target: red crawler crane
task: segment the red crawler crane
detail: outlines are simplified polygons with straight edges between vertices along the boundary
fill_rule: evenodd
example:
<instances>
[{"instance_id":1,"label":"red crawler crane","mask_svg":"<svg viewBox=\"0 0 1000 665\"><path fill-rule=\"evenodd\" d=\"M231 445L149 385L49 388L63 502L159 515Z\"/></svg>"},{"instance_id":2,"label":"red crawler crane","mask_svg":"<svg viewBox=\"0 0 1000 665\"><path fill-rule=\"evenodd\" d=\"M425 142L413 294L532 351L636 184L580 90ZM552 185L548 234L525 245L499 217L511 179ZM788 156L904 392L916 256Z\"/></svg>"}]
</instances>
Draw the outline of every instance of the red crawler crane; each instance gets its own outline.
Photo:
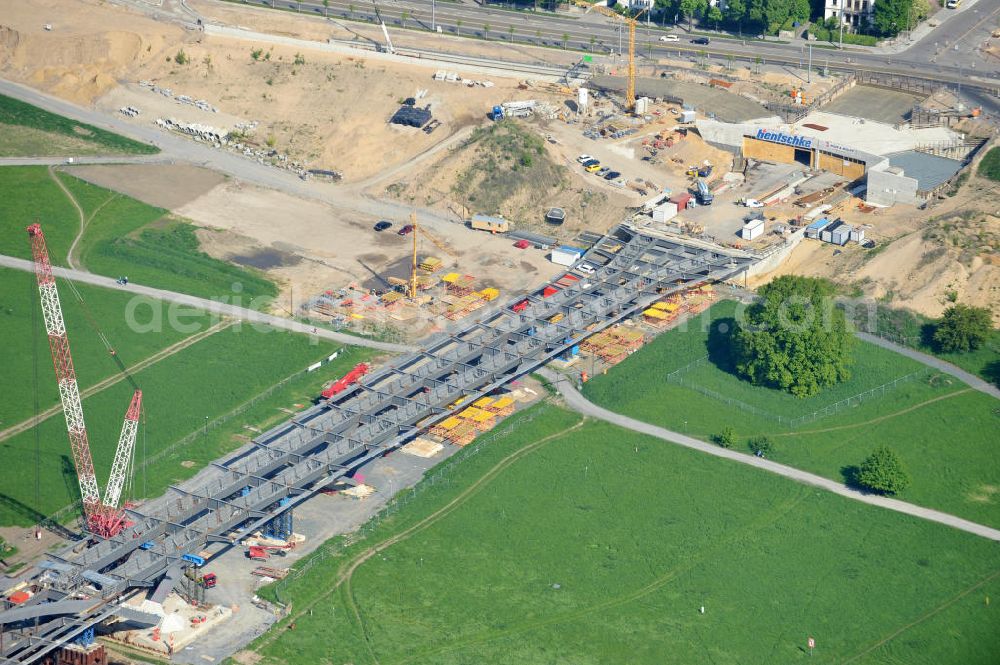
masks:
<instances>
[{"instance_id":1,"label":"red crawler crane","mask_svg":"<svg viewBox=\"0 0 1000 665\"><path fill-rule=\"evenodd\" d=\"M115 535L125 526L125 513L118 505L125 482L129 475L140 413L142 394L140 390L135 391L127 411L103 501L101 500L88 440L81 401L60 302L44 236L39 224L35 223L27 228L31 243L43 317L47 333L82 499L86 526L92 533L107 538Z\"/></svg>"}]
</instances>

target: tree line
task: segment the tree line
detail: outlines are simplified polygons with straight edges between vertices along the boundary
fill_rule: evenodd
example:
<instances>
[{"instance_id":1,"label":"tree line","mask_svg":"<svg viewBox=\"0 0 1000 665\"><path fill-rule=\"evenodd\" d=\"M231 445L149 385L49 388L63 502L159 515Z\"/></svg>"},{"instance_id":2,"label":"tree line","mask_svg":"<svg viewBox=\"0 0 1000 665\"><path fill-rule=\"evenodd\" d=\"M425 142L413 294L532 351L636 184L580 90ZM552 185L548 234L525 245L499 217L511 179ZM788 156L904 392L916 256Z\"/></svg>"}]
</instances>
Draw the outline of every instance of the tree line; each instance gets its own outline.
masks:
<instances>
[{"instance_id":1,"label":"tree line","mask_svg":"<svg viewBox=\"0 0 1000 665\"><path fill-rule=\"evenodd\" d=\"M651 19L659 23L687 24L692 29L696 20L701 25L717 29L724 28L741 32L775 34L781 29L790 29L794 23L802 24L811 21L828 29L838 29L837 19L824 20L824 0L727 0L724 9L710 5L709 0L655 0ZM863 32L885 37L891 37L913 28L930 14L929 0L874 0L874 10L870 23L861 27ZM483 0L483 5L503 5L513 8L555 11L561 4L572 4L567 0Z\"/></svg>"}]
</instances>

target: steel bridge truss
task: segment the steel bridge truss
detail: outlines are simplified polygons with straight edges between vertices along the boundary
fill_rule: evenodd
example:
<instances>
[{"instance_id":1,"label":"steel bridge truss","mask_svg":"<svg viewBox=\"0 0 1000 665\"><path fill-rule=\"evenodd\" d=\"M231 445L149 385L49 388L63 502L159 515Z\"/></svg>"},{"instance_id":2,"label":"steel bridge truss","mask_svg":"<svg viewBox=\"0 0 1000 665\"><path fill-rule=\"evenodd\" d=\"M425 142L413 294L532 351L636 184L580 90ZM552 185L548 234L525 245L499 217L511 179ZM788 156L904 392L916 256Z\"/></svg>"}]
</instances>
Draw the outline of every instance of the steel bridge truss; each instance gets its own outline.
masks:
<instances>
[{"instance_id":1,"label":"steel bridge truss","mask_svg":"<svg viewBox=\"0 0 1000 665\"><path fill-rule=\"evenodd\" d=\"M544 364L588 336L639 312L664 295L710 281L726 279L746 270L754 260L746 254L641 231L621 224L589 249L573 271L580 279L547 297L531 294L523 311L513 311L511 302L457 333L432 337L420 351L397 359L345 391L310 408L261 435L235 453L212 464L183 485L170 487L165 495L127 513L132 526L75 554L70 548L49 557L40 578L46 588L47 607L38 607L28 619L0 611L0 629L10 630L3 635L2 662L32 663L108 617L121 613L119 601L137 588L152 587L171 570L168 581L185 562L183 556L200 554L212 543L234 544L288 510L372 460L408 442L421 431L482 396ZM82 610L79 599L85 595L94 600ZM589 275L579 269L582 264L594 269Z\"/></svg>"}]
</instances>

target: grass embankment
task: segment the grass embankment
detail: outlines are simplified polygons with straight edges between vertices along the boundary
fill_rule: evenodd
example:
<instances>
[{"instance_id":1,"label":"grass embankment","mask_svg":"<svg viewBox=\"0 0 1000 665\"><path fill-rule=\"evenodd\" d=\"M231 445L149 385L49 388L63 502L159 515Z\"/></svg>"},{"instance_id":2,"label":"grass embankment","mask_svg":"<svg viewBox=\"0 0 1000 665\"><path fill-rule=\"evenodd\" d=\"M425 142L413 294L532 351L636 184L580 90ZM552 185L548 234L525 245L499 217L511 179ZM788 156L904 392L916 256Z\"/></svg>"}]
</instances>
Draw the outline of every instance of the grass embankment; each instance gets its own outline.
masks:
<instances>
[{"instance_id":1,"label":"grass embankment","mask_svg":"<svg viewBox=\"0 0 1000 665\"><path fill-rule=\"evenodd\" d=\"M0 431L34 416L34 370L36 357L38 370L38 401L41 412L60 402L39 303L36 280L32 273L0 268L0 338L5 341L0 347L0 365L7 380L23 388L6 390L0 404ZM72 349L79 388L83 390L119 373L119 369L90 323L87 313L111 342L123 363L130 366L183 339L189 335L165 324L157 334L139 332L127 321L126 308L133 295L86 285L75 285L86 305L81 304L64 280L58 280L57 285ZM184 321L204 329L210 325L209 315L185 316ZM141 313L148 320L148 308Z\"/></svg>"},{"instance_id":2,"label":"grass embankment","mask_svg":"<svg viewBox=\"0 0 1000 665\"><path fill-rule=\"evenodd\" d=\"M154 146L133 140L117 134L49 112L35 106L0 94L0 156L88 155L103 154L154 154L160 151Z\"/></svg>"},{"instance_id":3,"label":"grass embankment","mask_svg":"<svg viewBox=\"0 0 1000 665\"><path fill-rule=\"evenodd\" d=\"M993 181L1000 182L1000 147L993 147L988 151L979 164L977 172L979 176L989 179Z\"/></svg>"},{"instance_id":4,"label":"grass embankment","mask_svg":"<svg viewBox=\"0 0 1000 665\"><path fill-rule=\"evenodd\" d=\"M567 183L566 170L548 157L543 139L514 119L508 119L476 129L458 150L462 152L472 151L472 160L456 177L452 191L468 208L491 214L501 213L510 218L517 218L522 207L537 208L538 202L563 189Z\"/></svg>"},{"instance_id":5,"label":"grass embankment","mask_svg":"<svg viewBox=\"0 0 1000 665\"><path fill-rule=\"evenodd\" d=\"M976 350L965 353L947 353L940 350L933 340L935 320L909 310L879 307L873 332L891 340L945 360L995 385L1000 387L1000 329L994 329L984 344ZM867 326L867 321L859 321L860 324ZM866 316L862 311L859 316Z\"/></svg>"},{"instance_id":6,"label":"grass embankment","mask_svg":"<svg viewBox=\"0 0 1000 665\"><path fill-rule=\"evenodd\" d=\"M353 364L370 356L366 351L353 349L319 371L301 377L217 428L212 424L269 388L338 348L325 342L314 343L306 336L236 325L202 339L181 352L135 374L135 380L143 390L144 415L137 445L136 462L140 466L146 458L156 460L136 474L136 493L155 497L169 484L189 477L207 462L245 442L254 433L243 426L264 427L289 416L285 409L297 410L317 394L323 382L342 375ZM36 429L30 430L2 442L4 465L0 472L0 524L30 525L38 512L47 515L77 500L77 490L63 418L54 416L37 427L42 488L40 505L35 504ZM133 389L124 381L83 400L98 479L103 482L109 470L123 416ZM177 441L204 430L204 434L177 448Z\"/></svg>"},{"instance_id":7,"label":"grass embankment","mask_svg":"<svg viewBox=\"0 0 1000 665\"><path fill-rule=\"evenodd\" d=\"M993 543L949 528L857 503L763 472L601 424L573 428L579 417L547 405L538 417L497 438L449 472L450 482L426 486L406 505L338 557L328 557L286 585L282 593L293 614L254 644L266 665L286 662L291 652L302 665L334 662L444 665L473 662L508 663L736 663L740 662L991 663L1000 644L997 607L983 600L1000 592L1000 555ZM816 654L809 659L806 637L817 638Z\"/></svg>"},{"instance_id":8,"label":"grass embankment","mask_svg":"<svg viewBox=\"0 0 1000 665\"><path fill-rule=\"evenodd\" d=\"M730 425L738 434L737 447L745 450L748 437L767 434L775 446L770 458L841 481L849 479L853 468L881 444L898 451L914 481L900 498L994 526L1000 526L1000 440L996 436L999 404L992 398L970 390L952 377L937 374L903 383L891 390L794 428L780 424L774 416L794 417L816 412L838 401L922 369L923 365L873 345L859 343L851 379L812 398L798 399L778 391L755 387L707 360L683 375L686 386L664 380L667 374L727 345L726 336L704 330L696 324L666 333L615 368L589 382L584 390L590 399L614 411L706 439ZM714 306L703 319L709 330L717 330L720 323L730 324L735 305L727 301ZM713 397L699 392L698 388L712 390Z\"/></svg>"},{"instance_id":9,"label":"grass embankment","mask_svg":"<svg viewBox=\"0 0 1000 665\"><path fill-rule=\"evenodd\" d=\"M126 276L134 282L208 298L225 298L230 302L261 308L266 300L277 293L277 287L256 270L246 269L210 257L200 250L193 225L169 215L167 211L83 181L64 173L56 173L83 209L87 225L74 253L81 268L111 277ZM31 259L31 250L24 228L36 218L42 223L53 264L65 266L67 254L80 229L78 213L44 167L0 167L0 253Z\"/></svg>"}]
</instances>

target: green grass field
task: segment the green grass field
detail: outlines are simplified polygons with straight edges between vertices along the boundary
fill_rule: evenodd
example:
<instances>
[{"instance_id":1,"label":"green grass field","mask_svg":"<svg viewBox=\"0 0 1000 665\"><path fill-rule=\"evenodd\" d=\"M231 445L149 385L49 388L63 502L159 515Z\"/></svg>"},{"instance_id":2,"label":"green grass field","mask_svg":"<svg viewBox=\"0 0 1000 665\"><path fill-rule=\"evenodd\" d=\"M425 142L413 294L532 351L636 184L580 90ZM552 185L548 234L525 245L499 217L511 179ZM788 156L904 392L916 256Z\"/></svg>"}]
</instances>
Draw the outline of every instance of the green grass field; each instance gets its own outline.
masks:
<instances>
[{"instance_id":1,"label":"green grass field","mask_svg":"<svg viewBox=\"0 0 1000 665\"><path fill-rule=\"evenodd\" d=\"M933 342L934 320L909 310L879 307L875 321L875 332L891 340L941 358L1000 387L1000 329L994 329L984 345L974 351L966 353L946 353L939 350Z\"/></svg>"},{"instance_id":2,"label":"green grass field","mask_svg":"<svg viewBox=\"0 0 1000 665\"><path fill-rule=\"evenodd\" d=\"M281 594L294 613L252 645L267 665L287 662L291 653L299 664L356 663L452 665L461 663L574 664L751 663L992 664L1000 645L1000 608L985 601L1000 594L1000 552L993 543L949 528L861 504L763 472L598 423L571 430L579 416L544 405L538 417L497 438L447 473L450 481L427 485L365 538L284 585ZM372 545L379 549L334 592L333 579ZM818 642L812 658L805 646L810 635ZM519 450L522 457L501 462Z\"/></svg>"},{"instance_id":3,"label":"green grass field","mask_svg":"<svg viewBox=\"0 0 1000 665\"><path fill-rule=\"evenodd\" d=\"M75 252L77 263L89 271L113 277L125 275L135 282L209 298L227 298L232 302L259 308L277 292L277 287L258 271L239 267L210 257L201 251L192 225L170 216L167 211L83 181L64 173L56 174L77 200L89 221ZM54 265L67 265L66 256L79 230L78 213L44 167L0 167L0 253L26 258L32 257L25 227L36 219L41 221Z\"/></svg>"},{"instance_id":4,"label":"green grass field","mask_svg":"<svg viewBox=\"0 0 1000 665\"><path fill-rule=\"evenodd\" d=\"M136 141L114 133L49 112L11 97L0 95L0 127L5 127L0 133L5 136L23 134L18 140L7 138L0 142L0 156L39 156L64 153L69 148L74 154L154 154L160 151L154 146Z\"/></svg>"},{"instance_id":5,"label":"green grass field","mask_svg":"<svg viewBox=\"0 0 1000 665\"><path fill-rule=\"evenodd\" d=\"M244 442L236 434L252 435L243 424L268 425L289 415L278 408L294 408L319 392L322 382L341 376L353 364L368 357L367 351L352 349L321 370L295 381L220 428L206 428L206 424L230 412L284 378L292 375L338 348L326 342L313 343L308 337L272 330L259 331L245 325L227 328L201 340L181 352L135 374L135 379L144 392L144 418L136 453L137 465L157 454L156 461L136 475L138 491L155 497L169 484L193 475L202 465ZM78 499L63 417L52 417L33 429L1 442L5 464L0 474L0 525L29 525L37 512L48 515ZM101 483L106 478L132 387L123 381L83 401L95 466ZM40 459L41 499L36 503L34 482L36 459ZM183 448L170 449L179 439L206 430Z\"/></svg>"},{"instance_id":6,"label":"green grass field","mask_svg":"<svg viewBox=\"0 0 1000 665\"><path fill-rule=\"evenodd\" d=\"M683 375L687 385L666 382L665 375L706 355L710 337L713 344L724 344L724 340L703 330L697 321L684 330L670 330L603 376L594 377L585 387L586 396L605 407L645 421L707 439L731 425L739 436L737 447L745 450L748 437L764 434L772 438L775 448L769 457L841 481L879 445L888 445L900 454L914 481L899 498L953 513L992 526L1000 526L1000 439L996 435L1000 422L997 400L973 391L951 377L938 375L907 382L884 394L791 429L773 418L760 415L795 417L815 412L836 402L920 369L921 364L870 344L859 344L852 379L809 399L799 399L774 390L752 386L707 361ZM734 303L726 302L714 306L703 320L713 329L733 315ZM698 387L713 391L714 397L698 392ZM749 413L744 403L758 411Z\"/></svg>"},{"instance_id":7,"label":"green grass field","mask_svg":"<svg viewBox=\"0 0 1000 665\"><path fill-rule=\"evenodd\" d=\"M20 382L24 389L6 391L0 403L0 430L32 417L34 413L34 366L37 357L39 408L44 410L60 402L52 363L38 299L37 284L33 273L0 268L0 336L5 342L0 348L0 364L4 369L4 375ZM158 334L139 333L129 327L125 315L126 307L132 296L116 291L83 285L76 286L86 305L81 304L64 280L57 281L80 389L85 389L105 379L119 374L119 368L91 326L86 311L111 342L125 365L130 366L169 346L189 336L166 325ZM209 315L196 315L185 320L204 328L211 324Z\"/></svg>"}]
</instances>

